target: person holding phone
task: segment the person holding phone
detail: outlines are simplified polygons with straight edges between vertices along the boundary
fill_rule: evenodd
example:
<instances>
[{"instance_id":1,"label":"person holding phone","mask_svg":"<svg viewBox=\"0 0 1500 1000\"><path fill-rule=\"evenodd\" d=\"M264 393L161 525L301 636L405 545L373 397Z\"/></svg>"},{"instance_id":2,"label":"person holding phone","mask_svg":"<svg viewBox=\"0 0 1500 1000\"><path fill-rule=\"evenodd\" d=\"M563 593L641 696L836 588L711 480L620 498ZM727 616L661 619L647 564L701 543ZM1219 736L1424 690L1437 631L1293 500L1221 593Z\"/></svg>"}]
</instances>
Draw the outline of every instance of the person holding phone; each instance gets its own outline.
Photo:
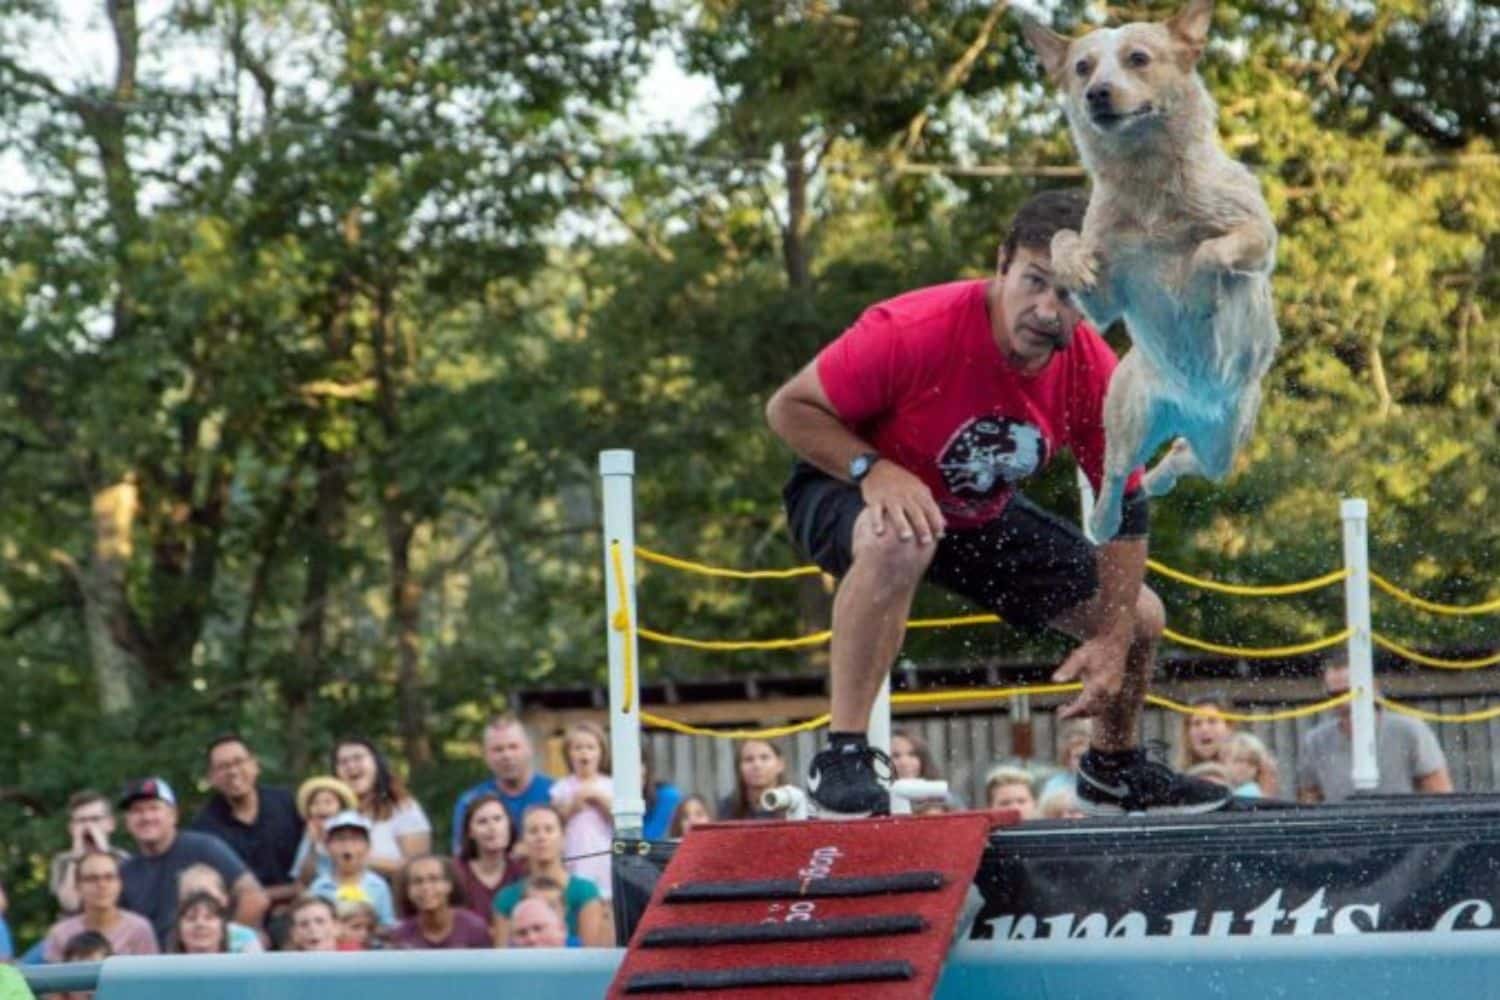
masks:
<instances>
[{"instance_id":1,"label":"person holding phone","mask_svg":"<svg viewBox=\"0 0 1500 1000\"><path fill-rule=\"evenodd\" d=\"M87 852L95 851L113 854L122 863L130 857L127 852L111 845L110 838L116 828L116 819L109 799L98 790L86 789L73 794L68 801L68 829L71 847L54 855L50 864L49 887L65 917L80 913L82 905L77 878L77 864Z\"/></svg>"}]
</instances>

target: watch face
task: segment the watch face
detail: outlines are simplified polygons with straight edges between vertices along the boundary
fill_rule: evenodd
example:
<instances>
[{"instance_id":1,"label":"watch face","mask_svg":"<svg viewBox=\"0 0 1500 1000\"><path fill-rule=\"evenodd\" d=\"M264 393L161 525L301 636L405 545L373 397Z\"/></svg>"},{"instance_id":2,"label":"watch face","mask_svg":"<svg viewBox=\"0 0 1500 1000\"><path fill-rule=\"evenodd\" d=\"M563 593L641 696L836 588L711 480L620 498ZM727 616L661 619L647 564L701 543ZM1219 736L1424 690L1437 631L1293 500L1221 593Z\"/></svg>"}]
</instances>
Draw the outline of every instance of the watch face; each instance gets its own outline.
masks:
<instances>
[{"instance_id":1,"label":"watch face","mask_svg":"<svg viewBox=\"0 0 1500 1000\"><path fill-rule=\"evenodd\" d=\"M873 461L871 457L865 453L854 458L851 462L850 467L851 477L857 482L864 477L869 470Z\"/></svg>"}]
</instances>

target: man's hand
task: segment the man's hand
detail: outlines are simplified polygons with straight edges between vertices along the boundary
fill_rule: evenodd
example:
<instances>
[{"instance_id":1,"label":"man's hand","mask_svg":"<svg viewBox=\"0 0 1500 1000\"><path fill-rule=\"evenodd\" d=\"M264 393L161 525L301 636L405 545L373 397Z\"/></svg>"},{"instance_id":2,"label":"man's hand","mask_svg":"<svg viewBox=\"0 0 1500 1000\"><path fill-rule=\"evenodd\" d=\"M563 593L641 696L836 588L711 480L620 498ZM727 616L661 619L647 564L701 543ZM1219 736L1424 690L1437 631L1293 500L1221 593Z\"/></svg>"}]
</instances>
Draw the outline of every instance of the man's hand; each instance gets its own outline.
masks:
<instances>
[{"instance_id":1,"label":"man's hand","mask_svg":"<svg viewBox=\"0 0 1500 1000\"><path fill-rule=\"evenodd\" d=\"M1111 633L1087 640L1072 652L1054 674L1052 680L1060 683L1082 680L1084 688L1077 698L1061 708L1056 715L1060 719L1096 716L1121 692L1124 677L1126 656L1129 644L1128 636L1120 637Z\"/></svg>"},{"instance_id":2,"label":"man's hand","mask_svg":"<svg viewBox=\"0 0 1500 1000\"><path fill-rule=\"evenodd\" d=\"M894 527L901 542L916 539L919 544L928 544L943 535L945 528L944 518L928 486L918 477L889 459L881 459L872 467L861 483L861 493L867 505L874 512L874 530L877 535L884 535L888 524Z\"/></svg>"}]
</instances>

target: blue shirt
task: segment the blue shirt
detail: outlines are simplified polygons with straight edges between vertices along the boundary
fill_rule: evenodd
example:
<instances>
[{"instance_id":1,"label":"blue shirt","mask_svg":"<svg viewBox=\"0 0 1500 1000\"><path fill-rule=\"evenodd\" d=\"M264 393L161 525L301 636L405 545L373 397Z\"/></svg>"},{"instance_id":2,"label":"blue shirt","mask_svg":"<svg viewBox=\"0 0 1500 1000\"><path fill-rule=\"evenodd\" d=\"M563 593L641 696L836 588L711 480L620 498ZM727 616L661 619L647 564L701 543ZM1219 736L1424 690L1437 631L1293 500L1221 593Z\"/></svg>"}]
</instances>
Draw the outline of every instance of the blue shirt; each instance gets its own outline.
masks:
<instances>
[{"instance_id":1,"label":"blue shirt","mask_svg":"<svg viewBox=\"0 0 1500 1000\"><path fill-rule=\"evenodd\" d=\"M520 839L523 815L527 808L536 804L550 804L551 798L552 779L535 771L530 782L519 795L511 795L502 791L495 778L491 777L465 791L456 802L453 816L451 852L456 856L461 853L464 823L469 804L475 799L483 795L495 795L506 808L516 840Z\"/></svg>"},{"instance_id":2,"label":"blue shirt","mask_svg":"<svg viewBox=\"0 0 1500 1000\"><path fill-rule=\"evenodd\" d=\"M394 926L397 922L391 893L388 883L372 870L366 869L362 875L358 887L375 909L379 925L383 927ZM309 885L309 892L337 904L341 898L351 898L354 887L345 888L340 885L335 876L320 876ZM341 897L341 891L351 895Z\"/></svg>"},{"instance_id":3,"label":"blue shirt","mask_svg":"<svg viewBox=\"0 0 1500 1000\"><path fill-rule=\"evenodd\" d=\"M655 784L655 800L647 810L643 818L643 839L649 841L662 841L666 839L671 820L683 798L681 791L672 784L663 782Z\"/></svg>"}]
</instances>

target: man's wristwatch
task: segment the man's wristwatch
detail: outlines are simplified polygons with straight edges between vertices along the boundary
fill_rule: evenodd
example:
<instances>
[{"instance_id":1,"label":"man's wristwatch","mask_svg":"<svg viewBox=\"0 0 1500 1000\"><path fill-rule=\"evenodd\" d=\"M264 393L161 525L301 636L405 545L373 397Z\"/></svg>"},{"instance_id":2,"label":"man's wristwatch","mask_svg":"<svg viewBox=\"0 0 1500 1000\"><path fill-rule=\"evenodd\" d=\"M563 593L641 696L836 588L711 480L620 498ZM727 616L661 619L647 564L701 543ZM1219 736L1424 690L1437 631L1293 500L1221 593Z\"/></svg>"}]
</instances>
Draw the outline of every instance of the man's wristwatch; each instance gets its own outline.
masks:
<instances>
[{"instance_id":1,"label":"man's wristwatch","mask_svg":"<svg viewBox=\"0 0 1500 1000\"><path fill-rule=\"evenodd\" d=\"M850 462L848 468L849 477L855 485L859 485L868 474L875 464L881 457L878 452L866 452L855 456Z\"/></svg>"}]
</instances>

